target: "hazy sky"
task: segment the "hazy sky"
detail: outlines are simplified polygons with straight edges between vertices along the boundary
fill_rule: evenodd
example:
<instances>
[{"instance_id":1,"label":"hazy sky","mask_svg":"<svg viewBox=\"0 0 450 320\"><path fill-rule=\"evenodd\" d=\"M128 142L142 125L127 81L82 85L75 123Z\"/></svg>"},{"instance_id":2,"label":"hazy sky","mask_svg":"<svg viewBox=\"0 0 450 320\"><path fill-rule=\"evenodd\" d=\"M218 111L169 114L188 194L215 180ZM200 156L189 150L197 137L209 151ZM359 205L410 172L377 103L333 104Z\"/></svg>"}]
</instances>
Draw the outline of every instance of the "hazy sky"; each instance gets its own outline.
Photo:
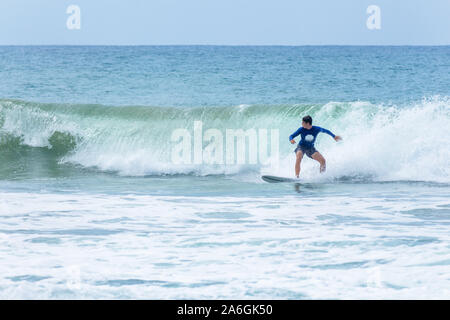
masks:
<instances>
[{"instance_id":1,"label":"hazy sky","mask_svg":"<svg viewBox=\"0 0 450 320\"><path fill-rule=\"evenodd\" d=\"M436 44L450 45L450 0L312 0L308 1L300 0L69 0L0 0L0 44L128 44L132 45L175 44L273 45L342 44L380 45L385 44L403 45ZM65 10L72 4L80 6L81 12L81 30L69 30L65 24L69 16ZM369 30L365 24L369 16L365 11L369 5L378 5L381 11L381 30Z\"/></svg>"}]
</instances>

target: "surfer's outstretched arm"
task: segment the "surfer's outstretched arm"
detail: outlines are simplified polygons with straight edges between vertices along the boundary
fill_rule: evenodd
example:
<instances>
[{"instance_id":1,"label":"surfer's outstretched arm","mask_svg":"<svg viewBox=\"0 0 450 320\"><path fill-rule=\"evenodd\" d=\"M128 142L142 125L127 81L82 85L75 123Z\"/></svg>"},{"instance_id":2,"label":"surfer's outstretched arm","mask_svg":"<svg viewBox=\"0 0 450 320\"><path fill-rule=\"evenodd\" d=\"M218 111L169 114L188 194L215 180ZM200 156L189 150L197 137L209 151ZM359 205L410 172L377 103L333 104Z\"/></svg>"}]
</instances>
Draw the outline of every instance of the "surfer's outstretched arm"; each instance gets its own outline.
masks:
<instances>
[{"instance_id":1,"label":"surfer's outstretched arm","mask_svg":"<svg viewBox=\"0 0 450 320\"><path fill-rule=\"evenodd\" d=\"M303 127L300 127L298 130L291 135L289 137L289 141L291 141L291 143L296 143L294 142L296 141L292 142L294 138L298 136L302 131Z\"/></svg>"},{"instance_id":2,"label":"surfer's outstretched arm","mask_svg":"<svg viewBox=\"0 0 450 320\"><path fill-rule=\"evenodd\" d=\"M327 129L319 127L320 128L320 132L321 132L325 133L329 135L336 141L342 140L343 139L339 136L335 135L330 131Z\"/></svg>"},{"instance_id":3,"label":"surfer's outstretched arm","mask_svg":"<svg viewBox=\"0 0 450 320\"><path fill-rule=\"evenodd\" d=\"M325 133L329 135L334 138L335 136L332 132L327 129L320 127L319 126L320 132L321 132Z\"/></svg>"}]
</instances>

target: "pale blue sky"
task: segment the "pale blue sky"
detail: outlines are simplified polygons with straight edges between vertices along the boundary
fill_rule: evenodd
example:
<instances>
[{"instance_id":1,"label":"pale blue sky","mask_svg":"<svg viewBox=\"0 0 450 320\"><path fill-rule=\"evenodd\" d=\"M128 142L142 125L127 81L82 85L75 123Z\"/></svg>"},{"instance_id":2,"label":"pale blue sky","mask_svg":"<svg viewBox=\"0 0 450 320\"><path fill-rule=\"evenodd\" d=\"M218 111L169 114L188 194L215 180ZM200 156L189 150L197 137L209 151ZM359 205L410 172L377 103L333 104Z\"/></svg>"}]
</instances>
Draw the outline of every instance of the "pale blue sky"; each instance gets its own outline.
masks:
<instances>
[{"instance_id":1,"label":"pale blue sky","mask_svg":"<svg viewBox=\"0 0 450 320\"><path fill-rule=\"evenodd\" d=\"M26 45L53 44L122 45L192 44L239 45L322 45L328 44L379 45L450 45L450 0L312 0L308 1L298 0L69 0L0 0L0 44ZM68 16L65 11L70 4L77 4L81 9L81 30L67 30L66 23ZM366 26L367 15L366 8L373 4L381 8L381 30L368 30Z\"/></svg>"}]
</instances>

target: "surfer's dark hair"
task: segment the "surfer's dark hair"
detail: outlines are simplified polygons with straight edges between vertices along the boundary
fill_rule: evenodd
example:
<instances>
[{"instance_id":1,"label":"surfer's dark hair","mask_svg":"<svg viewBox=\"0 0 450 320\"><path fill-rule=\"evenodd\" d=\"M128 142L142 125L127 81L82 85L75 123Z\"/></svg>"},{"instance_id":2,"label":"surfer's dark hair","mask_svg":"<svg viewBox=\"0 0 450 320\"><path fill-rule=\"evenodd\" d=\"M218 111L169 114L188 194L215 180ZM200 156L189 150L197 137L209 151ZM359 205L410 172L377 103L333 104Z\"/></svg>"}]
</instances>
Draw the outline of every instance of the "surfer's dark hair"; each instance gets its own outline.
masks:
<instances>
[{"instance_id":1,"label":"surfer's dark hair","mask_svg":"<svg viewBox=\"0 0 450 320\"><path fill-rule=\"evenodd\" d=\"M302 120L303 122L308 123L311 125L312 125L312 117L308 115L302 118Z\"/></svg>"}]
</instances>

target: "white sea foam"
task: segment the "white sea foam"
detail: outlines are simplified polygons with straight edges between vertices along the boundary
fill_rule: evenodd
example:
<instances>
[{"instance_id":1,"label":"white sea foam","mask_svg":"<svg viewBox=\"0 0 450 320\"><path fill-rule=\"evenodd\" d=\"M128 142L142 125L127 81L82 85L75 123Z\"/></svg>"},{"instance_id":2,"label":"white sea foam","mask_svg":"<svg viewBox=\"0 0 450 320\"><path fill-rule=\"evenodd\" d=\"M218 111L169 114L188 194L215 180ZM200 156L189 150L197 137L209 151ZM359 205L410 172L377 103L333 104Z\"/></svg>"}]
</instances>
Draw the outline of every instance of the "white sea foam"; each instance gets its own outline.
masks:
<instances>
[{"instance_id":1,"label":"white sea foam","mask_svg":"<svg viewBox=\"0 0 450 320\"><path fill-rule=\"evenodd\" d=\"M357 299L450 298L450 255L448 249L450 238L442 223L448 222L448 199L438 194L430 194L420 202L415 199L390 199L387 190L385 196L350 198L344 195L309 197L288 196L280 197L202 197L78 194L52 194L0 193L0 244L3 249L0 264L0 297L25 299L70 298L114 298L199 299L203 298L296 299L308 298Z\"/></svg>"},{"instance_id":2,"label":"white sea foam","mask_svg":"<svg viewBox=\"0 0 450 320\"><path fill-rule=\"evenodd\" d=\"M304 157L302 176L306 181L330 180L343 177L368 178L381 181L404 180L450 182L450 100L435 98L426 100L406 108L397 108L393 106L380 106L362 102L352 103L348 111L337 117L333 116L342 108L348 108L342 103L329 103L316 114L317 125L330 128L334 133L342 136L344 140L336 144L328 135L322 134L316 148L326 157L328 164L328 172L324 175L319 175L319 167L317 163ZM294 155L292 154L282 160L282 164L277 172L281 175L292 176L294 171Z\"/></svg>"}]
</instances>

